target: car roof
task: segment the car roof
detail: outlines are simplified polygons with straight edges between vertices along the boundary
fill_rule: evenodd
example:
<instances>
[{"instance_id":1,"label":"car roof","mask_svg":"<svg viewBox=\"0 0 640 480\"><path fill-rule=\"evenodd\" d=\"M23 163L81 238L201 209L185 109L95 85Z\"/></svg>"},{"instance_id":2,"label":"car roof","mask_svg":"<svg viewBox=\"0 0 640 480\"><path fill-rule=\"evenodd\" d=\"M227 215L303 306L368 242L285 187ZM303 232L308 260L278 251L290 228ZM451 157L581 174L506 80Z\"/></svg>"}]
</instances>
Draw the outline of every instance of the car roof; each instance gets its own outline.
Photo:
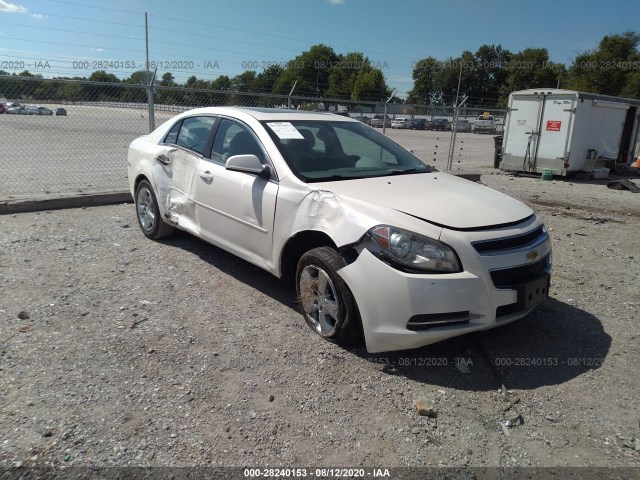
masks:
<instances>
[{"instance_id":1,"label":"car roof","mask_svg":"<svg viewBox=\"0 0 640 480\"><path fill-rule=\"evenodd\" d=\"M277 108L243 107L205 107L189 110L181 115L188 116L198 114L227 115L234 116L240 118L244 116L250 116L260 121L307 120L329 120L358 122L348 117L327 112L318 112Z\"/></svg>"}]
</instances>

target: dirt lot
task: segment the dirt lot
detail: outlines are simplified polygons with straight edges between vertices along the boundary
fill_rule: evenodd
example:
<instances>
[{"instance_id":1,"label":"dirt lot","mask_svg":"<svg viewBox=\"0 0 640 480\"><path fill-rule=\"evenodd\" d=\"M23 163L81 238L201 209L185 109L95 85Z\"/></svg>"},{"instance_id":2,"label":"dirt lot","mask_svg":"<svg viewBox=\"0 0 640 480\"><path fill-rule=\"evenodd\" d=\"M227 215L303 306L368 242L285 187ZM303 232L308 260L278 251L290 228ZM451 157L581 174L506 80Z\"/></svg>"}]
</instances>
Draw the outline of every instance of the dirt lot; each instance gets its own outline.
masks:
<instances>
[{"instance_id":1,"label":"dirt lot","mask_svg":"<svg viewBox=\"0 0 640 480\"><path fill-rule=\"evenodd\" d=\"M132 204L0 216L0 468L25 473L32 467L90 467L94 473L107 466L214 466L341 467L454 466L633 467L634 476L640 471L640 348L638 338L640 267L640 194L607 189L603 184L544 180L491 173L482 177L483 183L514 196L534 207L550 228L554 246L554 271L551 298L529 317L508 326L411 351L371 355L362 349L344 350L314 336L295 309L292 293L266 272L183 233L161 243L149 241L138 230ZM430 417L417 414L416 402L434 410ZM461 373L454 358L461 357L471 373Z\"/></svg>"}]
</instances>

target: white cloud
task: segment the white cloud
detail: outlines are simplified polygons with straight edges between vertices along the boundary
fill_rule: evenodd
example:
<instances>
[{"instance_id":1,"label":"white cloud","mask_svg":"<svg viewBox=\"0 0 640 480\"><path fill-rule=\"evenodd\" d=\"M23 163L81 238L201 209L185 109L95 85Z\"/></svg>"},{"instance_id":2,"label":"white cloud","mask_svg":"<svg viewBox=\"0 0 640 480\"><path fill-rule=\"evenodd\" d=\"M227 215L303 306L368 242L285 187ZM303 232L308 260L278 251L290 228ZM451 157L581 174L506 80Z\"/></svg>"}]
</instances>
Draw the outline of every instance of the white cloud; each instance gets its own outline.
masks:
<instances>
[{"instance_id":1,"label":"white cloud","mask_svg":"<svg viewBox=\"0 0 640 480\"><path fill-rule=\"evenodd\" d=\"M41 14L33 13L35 14L31 14L31 17L37 19L41 19L45 17Z\"/></svg>"},{"instance_id":2,"label":"white cloud","mask_svg":"<svg viewBox=\"0 0 640 480\"><path fill-rule=\"evenodd\" d=\"M3 0L0 0L0 11L8 12L13 13L22 13L29 12L27 8L23 6L10 3L7 2Z\"/></svg>"},{"instance_id":3,"label":"white cloud","mask_svg":"<svg viewBox=\"0 0 640 480\"><path fill-rule=\"evenodd\" d=\"M105 50L102 48L90 48L91 51L99 52L103 52Z\"/></svg>"},{"instance_id":4,"label":"white cloud","mask_svg":"<svg viewBox=\"0 0 640 480\"><path fill-rule=\"evenodd\" d=\"M346 0L328 0L331 5L337 5L344 4Z\"/></svg>"}]
</instances>

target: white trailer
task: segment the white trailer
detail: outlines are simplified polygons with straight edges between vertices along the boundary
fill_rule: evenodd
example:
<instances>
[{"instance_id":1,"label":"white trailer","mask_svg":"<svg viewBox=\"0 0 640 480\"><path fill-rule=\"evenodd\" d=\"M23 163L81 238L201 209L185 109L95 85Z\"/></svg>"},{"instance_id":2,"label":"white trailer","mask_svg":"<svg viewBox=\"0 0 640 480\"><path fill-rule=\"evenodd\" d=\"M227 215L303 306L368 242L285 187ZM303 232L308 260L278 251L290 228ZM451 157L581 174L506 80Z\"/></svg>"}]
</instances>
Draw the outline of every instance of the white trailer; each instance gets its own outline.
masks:
<instances>
[{"instance_id":1,"label":"white trailer","mask_svg":"<svg viewBox=\"0 0 640 480\"><path fill-rule=\"evenodd\" d=\"M637 146L640 120L640 99L631 99L558 89L529 89L510 93L505 123L500 168L504 170L541 173L546 169L552 170L554 175L566 176L569 172L591 171L597 162L630 163Z\"/></svg>"}]
</instances>

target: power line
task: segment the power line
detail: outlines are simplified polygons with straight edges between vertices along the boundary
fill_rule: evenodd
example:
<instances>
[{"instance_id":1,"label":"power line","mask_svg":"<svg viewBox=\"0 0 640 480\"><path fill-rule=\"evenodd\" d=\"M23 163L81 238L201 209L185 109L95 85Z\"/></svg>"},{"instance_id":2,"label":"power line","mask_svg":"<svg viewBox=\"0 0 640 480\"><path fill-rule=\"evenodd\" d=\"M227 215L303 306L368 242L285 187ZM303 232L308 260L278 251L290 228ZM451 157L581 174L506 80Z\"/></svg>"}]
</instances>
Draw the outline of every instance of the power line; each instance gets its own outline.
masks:
<instances>
[{"instance_id":1,"label":"power line","mask_svg":"<svg viewBox=\"0 0 640 480\"><path fill-rule=\"evenodd\" d=\"M249 33L262 36L282 39L292 41L301 42L306 44L315 43L310 41L286 36L265 33L223 25L201 22L193 20L150 14L148 16L162 19L192 24L218 28L245 33ZM132 11L102 7L63 0L47 0L47 1L91 8L122 13L122 12L132 14L143 15L145 12L137 11ZM378 55L383 55L410 60L414 60L413 58L386 52L378 52L369 50L369 52ZM336 45L339 48L350 49L353 48L340 45Z\"/></svg>"},{"instance_id":2,"label":"power line","mask_svg":"<svg viewBox=\"0 0 640 480\"><path fill-rule=\"evenodd\" d=\"M55 14L49 12L35 11L29 10L29 13L60 18L65 18L75 20L80 20L89 22L100 23L131 27L140 28L143 26L139 24L131 24L119 22L110 21L106 20L98 20L89 18Z\"/></svg>"},{"instance_id":3,"label":"power line","mask_svg":"<svg viewBox=\"0 0 640 480\"><path fill-rule=\"evenodd\" d=\"M108 11L112 11L120 13L126 13L140 15L144 14L144 12L136 11L130 11L126 10L95 6L96 5L90 5L74 2L63 0L47 0L47 1L66 4L77 6L82 6L82 7L98 9Z\"/></svg>"}]
</instances>

